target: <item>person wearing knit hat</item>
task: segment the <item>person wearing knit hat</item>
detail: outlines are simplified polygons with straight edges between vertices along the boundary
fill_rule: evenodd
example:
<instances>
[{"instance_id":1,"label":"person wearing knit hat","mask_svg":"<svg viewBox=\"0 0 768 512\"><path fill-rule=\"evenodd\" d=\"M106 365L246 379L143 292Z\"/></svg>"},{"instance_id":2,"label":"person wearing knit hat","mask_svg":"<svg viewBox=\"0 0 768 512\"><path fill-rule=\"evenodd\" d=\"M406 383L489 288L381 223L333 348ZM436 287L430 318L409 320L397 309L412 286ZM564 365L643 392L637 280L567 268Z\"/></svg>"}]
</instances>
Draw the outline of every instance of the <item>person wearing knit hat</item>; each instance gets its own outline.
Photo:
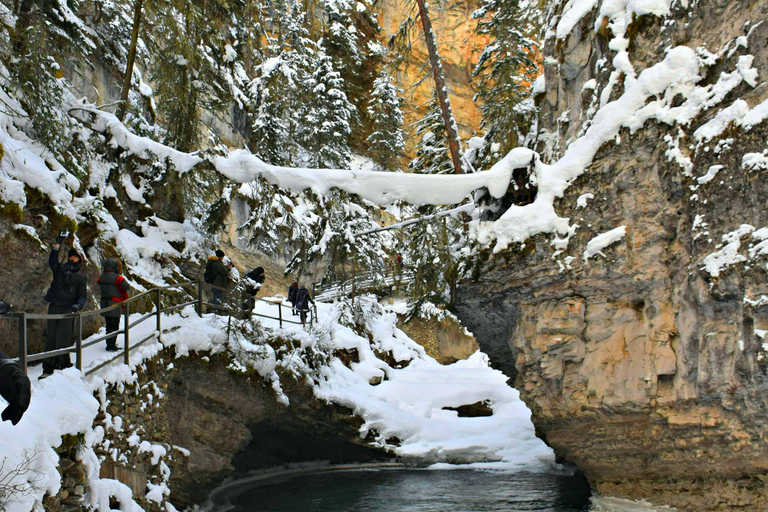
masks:
<instances>
[{"instance_id":1,"label":"person wearing knit hat","mask_svg":"<svg viewBox=\"0 0 768 512\"><path fill-rule=\"evenodd\" d=\"M59 253L62 240L60 235L54 244L49 257L49 263L53 276L53 280L44 298L49 303L48 314L55 315L68 314L82 310L87 300L86 278L80 273L82 257L74 248L70 249L67 254L67 262L59 262ZM46 338L46 352L72 346L73 342L72 336L74 317L47 321ZM64 369L72 366L69 354L65 354L44 359L42 378L51 375L55 369Z\"/></svg>"}]
</instances>

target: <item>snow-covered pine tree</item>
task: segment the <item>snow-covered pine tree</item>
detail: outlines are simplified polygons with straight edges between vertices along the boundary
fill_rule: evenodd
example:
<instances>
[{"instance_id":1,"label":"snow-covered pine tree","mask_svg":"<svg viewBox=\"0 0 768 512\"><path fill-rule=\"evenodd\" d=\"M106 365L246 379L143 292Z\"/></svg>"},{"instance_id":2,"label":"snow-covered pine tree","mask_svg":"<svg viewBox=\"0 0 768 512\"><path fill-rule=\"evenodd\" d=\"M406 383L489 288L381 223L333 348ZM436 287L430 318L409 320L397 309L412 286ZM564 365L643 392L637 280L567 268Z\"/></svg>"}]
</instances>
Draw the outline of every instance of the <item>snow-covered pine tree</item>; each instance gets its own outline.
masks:
<instances>
[{"instance_id":1,"label":"snow-covered pine tree","mask_svg":"<svg viewBox=\"0 0 768 512\"><path fill-rule=\"evenodd\" d=\"M461 220L453 217L442 217L417 223L408 230L406 253L406 260L414 272L414 277L409 282L409 307L411 315L417 314L422 304L426 302L441 305L451 304L455 297L456 284L466 265L466 256L458 249L467 245ZM408 166L414 172L433 174L454 173L454 167L448 147L444 121L437 98L433 98L425 117L417 123L417 134L422 137L418 144L416 157ZM435 206L422 206L417 208L406 208L407 217L427 217L437 213L443 209Z\"/></svg>"},{"instance_id":2,"label":"snow-covered pine tree","mask_svg":"<svg viewBox=\"0 0 768 512\"><path fill-rule=\"evenodd\" d=\"M441 110L437 98L433 97L429 105L428 110L424 117L416 123L416 133L420 138L417 147L416 158L409 163L409 168L414 172L425 174L438 174L453 173L454 169L448 147L446 133Z\"/></svg>"},{"instance_id":3,"label":"snow-covered pine tree","mask_svg":"<svg viewBox=\"0 0 768 512\"><path fill-rule=\"evenodd\" d=\"M251 124L252 134L249 146L252 152L269 163L279 165L302 165L300 157L303 152L298 145L304 129L302 114L302 105L313 100L308 89L312 70L316 69L317 49L315 42L310 39L308 30L305 26L305 15L296 1L290 1L275 4L275 20L277 32L269 36L266 60L255 68L255 76L248 88L247 108Z\"/></svg>"},{"instance_id":4,"label":"snow-covered pine tree","mask_svg":"<svg viewBox=\"0 0 768 512\"><path fill-rule=\"evenodd\" d=\"M352 122L354 129L349 143L360 151L367 146L365 140L372 128L370 119L366 108L377 72L381 66L385 48L378 43L377 38L381 31L376 16L365 2L354 0L322 0L323 10L323 26L321 42L326 54L332 58L334 67L339 73L343 81L343 91L354 108Z\"/></svg>"},{"instance_id":5,"label":"snow-covered pine tree","mask_svg":"<svg viewBox=\"0 0 768 512\"><path fill-rule=\"evenodd\" d=\"M474 70L474 75L480 78L477 97L482 99L483 126L487 131L485 138L489 146L494 143L500 144L499 154L503 155L518 145L528 131L535 108L524 103L529 91L530 85L539 69L532 58L532 52L537 43L531 38L537 31L540 13L535 3L521 7L519 0L483 0L480 8L473 13L473 18L480 19L476 32L491 37ZM494 162L485 160L482 165L489 165Z\"/></svg>"},{"instance_id":6,"label":"snow-covered pine tree","mask_svg":"<svg viewBox=\"0 0 768 512\"><path fill-rule=\"evenodd\" d=\"M371 98L368 107L368 111L373 127L373 131L367 140L371 144L368 154L381 170L396 170L404 153L405 139L406 132L403 128L403 114L401 109L402 101L398 94L398 90L390 73L384 69L374 82Z\"/></svg>"},{"instance_id":7,"label":"snow-covered pine tree","mask_svg":"<svg viewBox=\"0 0 768 512\"><path fill-rule=\"evenodd\" d=\"M469 253L463 248L468 246L461 217L444 216L422 221L408 228L406 232L406 245L403 252L406 266L413 270L414 276L407 281L410 315L417 314L422 304L429 302L438 305L450 305L455 301L457 281L465 274L469 266ZM426 217L438 213L440 209L433 206L408 207L403 211L409 218Z\"/></svg>"},{"instance_id":8,"label":"snow-covered pine tree","mask_svg":"<svg viewBox=\"0 0 768 512\"><path fill-rule=\"evenodd\" d=\"M13 2L12 8L3 13L3 36L0 41L3 54L10 57L2 60L8 67L10 80L7 85L17 96L29 119L31 131L27 134L38 140L57 156L69 159L78 157L70 151L73 141L68 131L71 121L62 108L62 98L66 90L65 80L61 78L61 65L69 58L77 61L86 58L96 47L96 34L73 16L66 16L69 7L55 2L27 0L22 2ZM73 2L76 9L81 2ZM24 114L15 111L14 115Z\"/></svg>"},{"instance_id":9,"label":"snow-covered pine tree","mask_svg":"<svg viewBox=\"0 0 768 512\"><path fill-rule=\"evenodd\" d=\"M290 104L287 98L291 95L284 92L295 90L295 86L290 79L289 75L291 71L284 66L279 57L269 60L256 68L258 76L251 81L248 92L249 96L252 135L249 145L251 151L265 161L274 165L285 165L291 163L290 149L294 147L291 137L291 129L289 117Z\"/></svg>"},{"instance_id":10,"label":"snow-covered pine tree","mask_svg":"<svg viewBox=\"0 0 768 512\"><path fill-rule=\"evenodd\" d=\"M321 51L319 56L316 69L306 84L306 90L310 92L312 99L304 105L302 116L301 141L309 153L310 165L329 168L348 168L351 155L349 144L349 137L351 133L350 123L354 109L343 91L343 81L338 72L334 69L331 57Z\"/></svg>"},{"instance_id":11,"label":"snow-covered pine tree","mask_svg":"<svg viewBox=\"0 0 768 512\"><path fill-rule=\"evenodd\" d=\"M323 11L325 19L325 29L323 33L323 46L329 55L336 58L337 62L336 66L340 73L345 72L351 73L358 69L362 63L364 55L358 45L358 32L353 20L354 9L357 2L346 0L323 0Z\"/></svg>"},{"instance_id":12,"label":"snow-covered pine tree","mask_svg":"<svg viewBox=\"0 0 768 512\"><path fill-rule=\"evenodd\" d=\"M338 189L334 190L324 198L318 198L320 202L318 206L323 213L318 220L313 242L307 253L306 263L323 260L326 264L326 274L337 278L348 277L353 270L370 271L374 279L382 279L385 271L385 264L382 257L386 239L392 236L389 232L376 232L363 235L359 233L378 227L372 216L372 205Z\"/></svg>"},{"instance_id":13,"label":"snow-covered pine tree","mask_svg":"<svg viewBox=\"0 0 768 512\"><path fill-rule=\"evenodd\" d=\"M153 37L149 39L155 59L153 80L158 98L158 111L167 129L166 142L183 151L193 151L199 148L202 134L201 113L203 109L215 115L225 111L229 106L232 98L228 68L225 64L226 49L219 26L229 22L231 14L224 3L213 2L209 3L187 2L183 0L155 0L153 10L148 18L153 30Z\"/></svg>"}]
</instances>

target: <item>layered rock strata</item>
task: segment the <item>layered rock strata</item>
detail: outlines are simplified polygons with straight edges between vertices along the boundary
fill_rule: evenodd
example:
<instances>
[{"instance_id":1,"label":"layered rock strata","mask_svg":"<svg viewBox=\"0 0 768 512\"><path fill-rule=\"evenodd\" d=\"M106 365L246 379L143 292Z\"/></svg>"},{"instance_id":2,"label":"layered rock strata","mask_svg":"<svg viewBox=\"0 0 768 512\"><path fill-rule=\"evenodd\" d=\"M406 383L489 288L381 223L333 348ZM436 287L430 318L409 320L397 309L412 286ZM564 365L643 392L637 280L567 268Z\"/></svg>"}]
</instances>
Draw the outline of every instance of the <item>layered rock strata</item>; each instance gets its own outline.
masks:
<instances>
[{"instance_id":1,"label":"layered rock strata","mask_svg":"<svg viewBox=\"0 0 768 512\"><path fill-rule=\"evenodd\" d=\"M752 110L768 99L765 82L740 83L688 124L673 127L651 120L633 133L624 128L615 140L604 145L586 170L554 205L558 214L577 226L565 249L556 253L552 235L539 235L508 251L488 257L477 281L462 285L457 313L498 367L507 373L532 411L538 433L559 455L581 467L598 493L671 505L683 510L764 510L768 503L768 448L765 425L768 420L768 354L763 339L768 329L768 276L760 229L768 226L766 165L750 163L767 153L768 124L765 120L747 130L734 121L709 141L693 134L731 105L743 101ZM668 17L635 16L627 31L630 59L637 73L663 59L668 47L682 45L715 55L701 71L700 87L714 84L746 59L764 76L768 71L768 26L759 23L768 16L768 2L702 2L688 6L674 4ZM610 47L611 33L601 28L595 9L566 37L546 40L546 92L538 98L544 136L539 151L556 161L569 142L581 135L598 102L594 99L612 78L610 66L600 67L617 55ZM590 239L623 225L626 236L589 259L584 252ZM621 74L610 100L623 94ZM681 106L685 97L672 99L671 107Z\"/></svg>"}]
</instances>

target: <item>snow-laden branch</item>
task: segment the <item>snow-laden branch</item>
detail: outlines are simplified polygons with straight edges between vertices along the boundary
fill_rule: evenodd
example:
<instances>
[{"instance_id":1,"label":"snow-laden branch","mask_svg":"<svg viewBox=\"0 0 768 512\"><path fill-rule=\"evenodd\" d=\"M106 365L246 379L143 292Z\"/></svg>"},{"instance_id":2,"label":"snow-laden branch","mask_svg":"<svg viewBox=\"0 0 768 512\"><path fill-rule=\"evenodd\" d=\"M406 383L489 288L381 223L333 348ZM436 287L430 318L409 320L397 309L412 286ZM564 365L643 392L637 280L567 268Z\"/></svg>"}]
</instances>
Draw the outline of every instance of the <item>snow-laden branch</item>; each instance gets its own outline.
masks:
<instances>
[{"instance_id":1,"label":"snow-laden branch","mask_svg":"<svg viewBox=\"0 0 768 512\"><path fill-rule=\"evenodd\" d=\"M111 113L79 105L69 110L72 114L82 118L81 112L93 115L96 119L92 125L93 129L112 136L110 143L113 147L121 147L130 154L141 155L149 152L160 158L168 158L173 162L179 172L183 173L204 162L208 162L219 172L233 181L240 183L248 183L262 177L272 184L296 191L309 189L321 195L326 195L333 187L352 193L377 204L384 205L399 201L405 201L414 205L447 205L459 203L474 191L486 187L493 197L501 197L507 192L514 168L527 167L533 160L534 152L524 148L516 148L489 170L472 174L458 175L430 175L356 170L297 168L270 165L246 150L235 150L228 155L206 160L193 154L184 153L147 138L133 134Z\"/></svg>"},{"instance_id":2,"label":"snow-laden branch","mask_svg":"<svg viewBox=\"0 0 768 512\"><path fill-rule=\"evenodd\" d=\"M447 216L455 216L461 213L471 214L476 209L476 205L473 203L470 203L451 209L438 212L439 213L414 218L401 222L377 228L366 230L355 234L356 236L365 235L388 230L397 229L401 229L417 223L431 220Z\"/></svg>"},{"instance_id":3,"label":"snow-laden branch","mask_svg":"<svg viewBox=\"0 0 768 512\"><path fill-rule=\"evenodd\" d=\"M437 205L457 204L475 190L486 187L493 197L502 197L508 189L513 170L530 164L534 155L532 150L517 147L488 171L462 175L432 175L355 170L294 168L274 166L243 150L235 151L228 156L215 158L212 163L219 172L236 182L247 183L261 177L278 186L295 190L310 189L323 196L335 187L381 205L385 205L400 200L416 205L430 204Z\"/></svg>"}]
</instances>

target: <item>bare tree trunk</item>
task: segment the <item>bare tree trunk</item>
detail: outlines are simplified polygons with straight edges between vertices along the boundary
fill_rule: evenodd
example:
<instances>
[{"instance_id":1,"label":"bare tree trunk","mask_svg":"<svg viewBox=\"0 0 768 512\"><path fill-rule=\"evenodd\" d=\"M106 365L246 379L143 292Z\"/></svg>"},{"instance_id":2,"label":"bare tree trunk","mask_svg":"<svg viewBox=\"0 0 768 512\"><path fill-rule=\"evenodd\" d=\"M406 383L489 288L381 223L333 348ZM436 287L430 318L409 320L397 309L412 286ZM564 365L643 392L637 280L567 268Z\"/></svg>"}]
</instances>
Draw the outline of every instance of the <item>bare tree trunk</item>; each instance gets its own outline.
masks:
<instances>
[{"instance_id":1,"label":"bare tree trunk","mask_svg":"<svg viewBox=\"0 0 768 512\"><path fill-rule=\"evenodd\" d=\"M434 34L425 0L417 0L425 39L438 97L446 130L447 138L455 173L459 175L463 173L460 156L460 152L458 135L455 120L453 116L443 73L441 59L438 53Z\"/></svg>"},{"instance_id":2,"label":"bare tree trunk","mask_svg":"<svg viewBox=\"0 0 768 512\"><path fill-rule=\"evenodd\" d=\"M138 36L141 23L141 16L143 5L143 0L135 0L133 26L131 40L124 78L123 87L121 93L121 102L118 108L117 116L120 121L123 121L126 112L129 93L132 81L132 74L136 55Z\"/></svg>"}]
</instances>

